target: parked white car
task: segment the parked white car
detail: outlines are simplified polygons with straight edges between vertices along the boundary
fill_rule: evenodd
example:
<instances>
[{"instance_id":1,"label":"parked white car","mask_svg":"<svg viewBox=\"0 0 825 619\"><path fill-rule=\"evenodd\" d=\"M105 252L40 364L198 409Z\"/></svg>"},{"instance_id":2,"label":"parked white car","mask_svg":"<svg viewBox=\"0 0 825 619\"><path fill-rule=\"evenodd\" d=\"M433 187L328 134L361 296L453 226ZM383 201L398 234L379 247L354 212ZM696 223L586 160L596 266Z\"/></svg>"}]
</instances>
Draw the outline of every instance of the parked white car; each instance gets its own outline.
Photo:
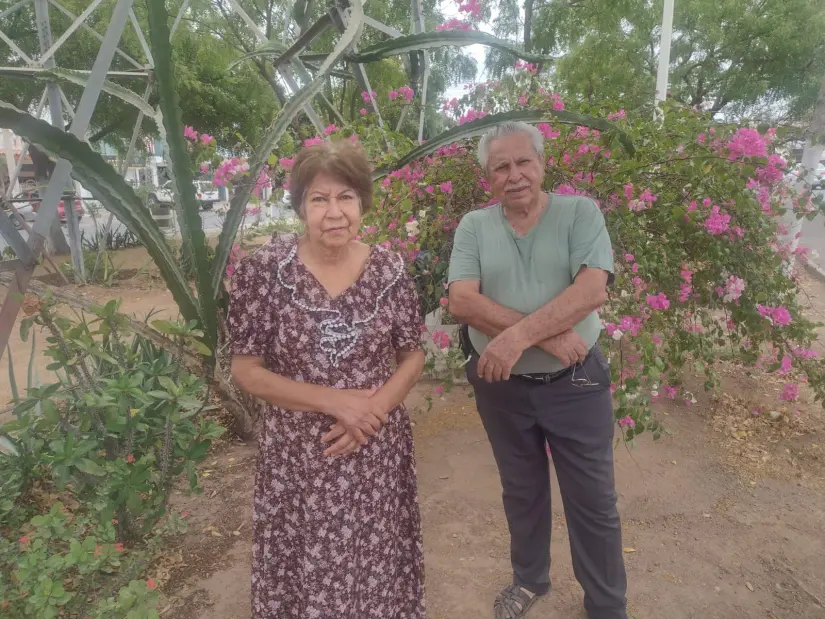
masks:
<instances>
[{"instance_id":1,"label":"parked white car","mask_svg":"<svg viewBox=\"0 0 825 619\"><path fill-rule=\"evenodd\" d=\"M820 162L814 171L814 179L811 186L815 189L820 187L820 189L825 188L825 162Z\"/></svg>"},{"instance_id":2,"label":"parked white car","mask_svg":"<svg viewBox=\"0 0 825 619\"><path fill-rule=\"evenodd\" d=\"M196 195L201 207L205 210L209 210L213 208L216 203L220 201L220 196L218 188L213 185L211 181L195 181L196 191Z\"/></svg>"},{"instance_id":3,"label":"parked white car","mask_svg":"<svg viewBox=\"0 0 825 619\"><path fill-rule=\"evenodd\" d=\"M202 209L207 210L212 209L215 204L220 201L219 190L209 181L195 181L196 197ZM174 203L174 199L171 179L152 191L149 196L150 202L154 204L170 204Z\"/></svg>"}]
</instances>

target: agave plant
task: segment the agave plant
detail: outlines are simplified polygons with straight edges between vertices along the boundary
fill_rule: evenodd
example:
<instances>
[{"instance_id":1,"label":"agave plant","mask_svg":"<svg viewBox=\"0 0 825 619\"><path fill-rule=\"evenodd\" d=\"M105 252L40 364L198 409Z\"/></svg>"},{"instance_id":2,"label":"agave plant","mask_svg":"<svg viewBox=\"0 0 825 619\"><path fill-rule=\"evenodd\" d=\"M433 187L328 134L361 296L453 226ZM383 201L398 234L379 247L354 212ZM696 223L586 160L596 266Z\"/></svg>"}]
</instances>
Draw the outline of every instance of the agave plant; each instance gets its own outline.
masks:
<instances>
[{"instance_id":1,"label":"agave plant","mask_svg":"<svg viewBox=\"0 0 825 619\"><path fill-rule=\"evenodd\" d=\"M170 42L169 16L163 0L147 0L149 42L155 63L154 78L159 97L159 107L153 108L134 92L109 82L104 85L104 91L133 105L155 122L159 134L167 146L164 150L168 161L184 252L193 266L196 286L193 291L164 235L132 187L90 145L0 100L0 128L8 128L53 157L66 159L73 164L72 174L108 210L135 234L156 264L186 321L196 321L203 333L202 344L211 351L217 350L219 335L218 302L224 298L223 276L247 205L258 177L275 147L296 116L321 91L327 77L341 59L356 63L375 61L392 56L450 46L485 44L530 61L552 62L549 58L526 53L506 42L483 33L453 31L410 35L373 45L355 54L350 53L360 36L365 21L361 2L348 3L346 24L334 48L315 73L286 103L264 135L249 162L249 183L237 184L223 226L214 258L210 260L195 193L191 161L184 138ZM491 115L433 137L379 172L379 176L433 152L443 145L475 136L498 123L516 120L539 122L548 118L545 113L525 111ZM609 131L616 129L601 119L557 112L552 119ZM282 43L272 40L237 61L255 57L272 57L275 64L288 51ZM86 77L78 73L54 70L50 75L57 79L84 85ZM309 0L301 0L295 11L304 20L311 9ZM212 351L206 358L208 366L214 368L216 355ZM317 24L307 30L322 29ZM624 147L633 148L625 139Z\"/></svg>"}]
</instances>

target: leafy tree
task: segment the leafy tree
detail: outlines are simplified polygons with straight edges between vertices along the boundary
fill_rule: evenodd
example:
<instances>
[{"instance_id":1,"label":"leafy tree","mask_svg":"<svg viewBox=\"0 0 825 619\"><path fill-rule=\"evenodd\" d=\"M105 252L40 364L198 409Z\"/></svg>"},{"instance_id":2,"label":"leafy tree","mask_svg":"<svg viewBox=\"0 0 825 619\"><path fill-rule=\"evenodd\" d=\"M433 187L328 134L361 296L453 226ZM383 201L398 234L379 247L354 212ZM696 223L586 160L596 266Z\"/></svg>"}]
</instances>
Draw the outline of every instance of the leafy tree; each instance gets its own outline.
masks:
<instances>
[{"instance_id":1,"label":"leafy tree","mask_svg":"<svg viewBox=\"0 0 825 619\"><path fill-rule=\"evenodd\" d=\"M254 68L241 67L229 75L224 69L237 55L236 49L192 20L182 20L173 42L174 60L180 77L182 109L185 121L202 131L234 142L236 132L253 141L258 128L270 122L278 106L265 82L261 81ZM135 108L114 97L102 93L90 125L89 138L93 144L105 141L124 151L138 115ZM68 69L89 70L101 44L91 32L81 28L68 39L55 55L57 66ZM4 19L3 30L22 50L35 59L40 56L33 4L29 4ZM43 80L2 76L0 80L0 98L21 109L32 110L37 105L45 85ZM119 48L141 64L145 59L140 42L131 25L127 24L120 41ZM105 0L86 22L100 33L104 32L114 5L114 0ZM54 41L67 29L72 20L54 7L49 7ZM22 66L23 62L4 43L0 42L0 65ZM62 84L68 101L75 107L83 91L78 85ZM65 0L62 5L78 16L88 5L87 0ZM111 70L136 70L135 66L116 54L111 65ZM131 78L120 83L142 96L145 82ZM134 10L146 33L145 4L136 2ZM147 119L142 128L146 134L154 133L154 124ZM0 0L0 11L15 5L14 0ZM157 104L157 95L152 95L150 103ZM64 119L67 123L70 119L64 112Z\"/></svg>"},{"instance_id":2,"label":"leafy tree","mask_svg":"<svg viewBox=\"0 0 825 619\"><path fill-rule=\"evenodd\" d=\"M675 7L669 87L674 100L731 118L757 117L775 122L798 120L812 108L819 86L819 78L825 71L825 8L819 0L680 0ZM563 55L552 70L556 87L569 97L582 97L591 102L608 98L621 101L629 108L649 107L654 97L663 0L562 0L534 3L530 44L535 52ZM522 17L516 4L510 0L499 0L499 22L496 35L523 42ZM512 60L493 54L488 59L489 68L495 76L512 65Z\"/></svg>"}]
</instances>

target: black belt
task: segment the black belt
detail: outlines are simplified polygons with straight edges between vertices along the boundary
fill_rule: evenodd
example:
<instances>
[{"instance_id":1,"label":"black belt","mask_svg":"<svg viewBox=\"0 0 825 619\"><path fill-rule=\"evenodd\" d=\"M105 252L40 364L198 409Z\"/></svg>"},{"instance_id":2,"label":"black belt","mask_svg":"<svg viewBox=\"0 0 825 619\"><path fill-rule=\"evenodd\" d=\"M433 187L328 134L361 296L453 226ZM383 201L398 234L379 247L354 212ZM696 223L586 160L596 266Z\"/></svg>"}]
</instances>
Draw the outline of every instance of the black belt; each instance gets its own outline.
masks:
<instances>
[{"instance_id":1,"label":"black belt","mask_svg":"<svg viewBox=\"0 0 825 619\"><path fill-rule=\"evenodd\" d=\"M512 374L510 378L537 384L550 384L568 376L572 375L576 368L585 364L591 357L595 348L594 346L588 353L583 362L578 362L571 366L555 372L547 373Z\"/></svg>"}]
</instances>

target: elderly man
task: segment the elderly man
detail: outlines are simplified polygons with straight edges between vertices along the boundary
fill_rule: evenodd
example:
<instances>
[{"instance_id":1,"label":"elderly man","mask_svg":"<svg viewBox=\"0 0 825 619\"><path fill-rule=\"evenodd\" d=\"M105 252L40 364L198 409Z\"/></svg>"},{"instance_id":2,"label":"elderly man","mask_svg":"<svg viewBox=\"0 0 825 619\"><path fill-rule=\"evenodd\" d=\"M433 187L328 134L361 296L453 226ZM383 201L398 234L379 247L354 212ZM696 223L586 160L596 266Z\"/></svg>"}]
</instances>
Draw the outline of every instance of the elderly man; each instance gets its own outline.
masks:
<instances>
[{"instance_id":1,"label":"elderly man","mask_svg":"<svg viewBox=\"0 0 825 619\"><path fill-rule=\"evenodd\" d=\"M545 165L542 135L536 128L521 122L499 125L481 138L477 156L499 204L465 214L457 229L449 269L449 308L454 317L468 328L473 351L466 369L501 477L504 507L510 530L513 582L501 592L494 604L495 619L516 619L524 616L537 598L549 592L551 510L547 443L552 454L568 526L574 572L584 591L584 605L590 619L626 619L626 577L622 554L621 527L616 505L612 444L614 425L608 363L596 343L601 326L596 310L607 298L606 287L613 277L612 248L603 217L594 201L585 197L544 193L542 187Z\"/></svg>"}]
</instances>

